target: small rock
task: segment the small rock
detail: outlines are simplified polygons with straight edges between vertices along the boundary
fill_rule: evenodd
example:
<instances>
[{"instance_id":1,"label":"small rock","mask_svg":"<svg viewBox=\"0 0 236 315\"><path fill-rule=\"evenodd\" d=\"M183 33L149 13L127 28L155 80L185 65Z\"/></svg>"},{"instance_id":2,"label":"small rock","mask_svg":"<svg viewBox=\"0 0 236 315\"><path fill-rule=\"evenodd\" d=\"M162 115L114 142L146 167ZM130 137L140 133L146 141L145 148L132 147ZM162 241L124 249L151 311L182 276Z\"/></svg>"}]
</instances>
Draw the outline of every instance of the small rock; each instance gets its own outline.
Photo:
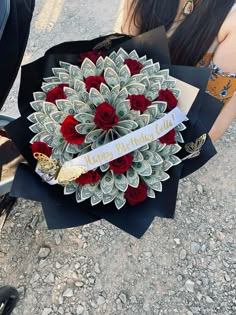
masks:
<instances>
[{"instance_id":1,"label":"small rock","mask_svg":"<svg viewBox=\"0 0 236 315\"><path fill-rule=\"evenodd\" d=\"M103 236L104 235L106 234L104 232L101 228L100 230L99 228L98 233Z\"/></svg>"},{"instance_id":2,"label":"small rock","mask_svg":"<svg viewBox=\"0 0 236 315\"><path fill-rule=\"evenodd\" d=\"M216 264L213 262L211 262L208 267L211 271L214 271L216 268Z\"/></svg>"},{"instance_id":3,"label":"small rock","mask_svg":"<svg viewBox=\"0 0 236 315\"><path fill-rule=\"evenodd\" d=\"M147 258L151 258L152 256L152 252L145 252L144 254Z\"/></svg>"},{"instance_id":4,"label":"small rock","mask_svg":"<svg viewBox=\"0 0 236 315\"><path fill-rule=\"evenodd\" d=\"M225 276L225 280L228 282L231 280L229 275L227 273Z\"/></svg>"},{"instance_id":5,"label":"small rock","mask_svg":"<svg viewBox=\"0 0 236 315\"><path fill-rule=\"evenodd\" d=\"M150 305L148 303L144 303L143 308L144 311L149 312L150 312Z\"/></svg>"},{"instance_id":6,"label":"small rock","mask_svg":"<svg viewBox=\"0 0 236 315\"><path fill-rule=\"evenodd\" d=\"M201 224L198 229L198 230L202 232L206 232L208 227L209 226L205 223L201 223Z\"/></svg>"},{"instance_id":7,"label":"small rock","mask_svg":"<svg viewBox=\"0 0 236 315\"><path fill-rule=\"evenodd\" d=\"M206 251L206 245L204 243L201 248L201 251L204 252Z\"/></svg>"},{"instance_id":8,"label":"small rock","mask_svg":"<svg viewBox=\"0 0 236 315\"><path fill-rule=\"evenodd\" d=\"M56 269L59 269L63 266L58 262L55 263Z\"/></svg>"},{"instance_id":9,"label":"small rock","mask_svg":"<svg viewBox=\"0 0 236 315\"><path fill-rule=\"evenodd\" d=\"M84 283L80 281L79 281L75 282L75 284L76 286L81 288L82 287L84 286Z\"/></svg>"},{"instance_id":10,"label":"small rock","mask_svg":"<svg viewBox=\"0 0 236 315\"><path fill-rule=\"evenodd\" d=\"M50 248L46 247L41 247L43 248L40 248L38 255L39 258L44 259L49 255L51 251Z\"/></svg>"},{"instance_id":11,"label":"small rock","mask_svg":"<svg viewBox=\"0 0 236 315\"><path fill-rule=\"evenodd\" d=\"M197 294L197 299L200 301L202 299L202 295L199 291Z\"/></svg>"},{"instance_id":12,"label":"small rock","mask_svg":"<svg viewBox=\"0 0 236 315\"><path fill-rule=\"evenodd\" d=\"M117 308L120 312L122 309L122 303L120 299L117 299L116 302Z\"/></svg>"},{"instance_id":13,"label":"small rock","mask_svg":"<svg viewBox=\"0 0 236 315\"><path fill-rule=\"evenodd\" d=\"M208 278L202 278L202 282L203 286L208 286L209 281Z\"/></svg>"},{"instance_id":14,"label":"small rock","mask_svg":"<svg viewBox=\"0 0 236 315\"><path fill-rule=\"evenodd\" d=\"M185 284L187 291L192 292L194 292L194 282L190 280L187 280Z\"/></svg>"},{"instance_id":15,"label":"small rock","mask_svg":"<svg viewBox=\"0 0 236 315\"><path fill-rule=\"evenodd\" d=\"M214 250L216 246L216 242L214 240L210 240L209 243L209 248L213 250L213 248Z\"/></svg>"},{"instance_id":16,"label":"small rock","mask_svg":"<svg viewBox=\"0 0 236 315\"><path fill-rule=\"evenodd\" d=\"M222 232L218 231L216 233L216 237L219 238L217 239L221 241L224 240L225 236Z\"/></svg>"},{"instance_id":17,"label":"small rock","mask_svg":"<svg viewBox=\"0 0 236 315\"><path fill-rule=\"evenodd\" d=\"M191 245L191 250L192 254L195 254L193 255L197 254L201 247L200 244L196 243L197 242L192 242Z\"/></svg>"},{"instance_id":18,"label":"small rock","mask_svg":"<svg viewBox=\"0 0 236 315\"><path fill-rule=\"evenodd\" d=\"M37 273L35 273L30 281L30 283L35 283L36 282L40 279L40 275Z\"/></svg>"},{"instance_id":19,"label":"small rock","mask_svg":"<svg viewBox=\"0 0 236 315\"><path fill-rule=\"evenodd\" d=\"M91 306L96 309L97 307L97 305L96 301L91 301Z\"/></svg>"},{"instance_id":20,"label":"small rock","mask_svg":"<svg viewBox=\"0 0 236 315\"><path fill-rule=\"evenodd\" d=\"M206 302L210 304L214 302L213 299L208 296L206 296Z\"/></svg>"},{"instance_id":21,"label":"small rock","mask_svg":"<svg viewBox=\"0 0 236 315\"><path fill-rule=\"evenodd\" d=\"M231 267L230 266L227 262L223 260L223 265L227 268Z\"/></svg>"},{"instance_id":22,"label":"small rock","mask_svg":"<svg viewBox=\"0 0 236 315\"><path fill-rule=\"evenodd\" d=\"M58 234L56 234L55 237L55 241L56 245L60 245L61 241L61 236Z\"/></svg>"},{"instance_id":23,"label":"small rock","mask_svg":"<svg viewBox=\"0 0 236 315\"><path fill-rule=\"evenodd\" d=\"M57 312L61 315L64 315L64 309L60 306L57 311L59 311Z\"/></svg>"},{"instance_id":24,"label":"small rock","mask_svg":"<svg viewBox=\"0 0 236 315\"><path fill-rule=\"evenodd\" d=\"M98 305L103 305L106 301L104 297L103 296L99 296L97 302Z\"/></svg>"},{"instance_id":25,"label":"small rock","mask_svg":"<svg viewBox=\"0 0 236 315\"><path fill-rule=\"evenodd\" d=\"M198 192L201 194L203 194L203 189L202 185L198 184L197 187Z\"/></svg>"},{"instance_id":26,"label":"small rock","mask_svg":"<svg viewBox=\"0 0 236 315\"><path fill-rule=\"evenodd\" d=\"M84 307L82 305L78 305L76 311L76 315L80 315L83 314L84 310Z\"/></svg>"},{"instance_id":27,"label":"small rock","mask_svg":"<svg viewBox=\"0 0 236 315\"><path fill-rule=\"evenodd\" d=\"M174 242L178 245L180 245L180 239L176 238L175 237Z\"/></svg>"},{"instance_id":28,"label":"small rock","mask_svg":"<svg viewBox=\"0 0 236 315\"><path fill-rule=\"evenodd\" d=\"M181 200L177 200L176 204L179 208L182 204L182 201Z\"/></svg>"},{"instance_id":29,"label":"small rock","mask_svg":"<svg viewBox=\"0 0 236 315\"><path fill-rule=\"evenodd\" d=\"M199 307L190 307L190 308L192 312L192 314L199 314Z\"/></svg>"},{"instance_id":30,"label":"small rock","mask_svg":"<svg viewBox=\"0 0 236 315\"><path fill-rule=\"evenodd\" d=\"M29 222L29 227L33 230L36 226L38 224L39 218L37 215L35 215L30 223Z\"/></svg>"},{"instance_id":31,"label":"small rock","mask_svg":"<svg viewBox=\"0 0 236 315\"><path fill-rule=\"evenodd\" d=\"M42 315L47 315L51 314L52 310L51 308L44 308L43 313L42 311Z\"/></svg>"},{"instance_id":32,"label":"small rock","mask_svg":"<svg viewBox=\"0 0 236 315\"><path fill-rule=\"evenodd\" d=\"M125 304L127 302L127 298L125 294L123 293L122 292L119 296L119 297L123 304Z\"/></svg>"},{"instance_id":33,"label":"small rock","mask_svg":"<svg viewBox=\"0 0 236 315\"><path fill-rule=\"evenodd\" d=\"M58 299L59 306L60 305L62 305L64 301L63 300L63 296L61 294Z\"/></svg>"},{"instance_id":34,"label":"small rock","mask_svg":"<svg viewBox=\"0 0 236 315\"><path fill-rule=\"evenodd\" d=\"M71 288L67 288L69 289L65 289L67 290L63 293L63 297L72 297L73 295L73 290Z\"/></svg>"},{"instance_id":35,"label":"small rock","mask_svg":"<svg viewBox=\"0 0 236 315\"><path fill-rule=\"evenodd\" d=\"M134 303L132 304L137 303L137 298L135 296L131 296L130 299L131 303Z\"/></svg>"},{"instance_id":36,"label":"small rock","mask_svg":"<svg viewBox=\"0 0 236 315\"><path fill-rule=\"evenodd\" d=\"M94 284L95 282L95 278L91 277L88 279L90 284Z\"/></svg>"},{"instance_id":37,"label":"small rock","mask_svg":"<svg viewBox=\"0 0 236 315\"><path fill-rule=\"evenodd\" d=\"M44 268L48 265L47 260L45 259L41 259L39 262L39 267L43 269Z\"/></svg>"},{"instance_id":38,"label":"small rock","mask_svg":"<svg viewBox=\"0 0 236 315\"><path fill-rule=\"evenodd\" d=\"M99 274L100 274L101 271L100 270L99 264L97 262L95 265L95 272Z\"/></svg>"},{"instance_id":39,"label":"small rock","mask_svg":"<svg viewBox=\"0 0 236 315\"><path fill-rule=\"evenodd\" d=\"M75 268L76 270L80 268L81 264L80 263L76 263L75 266Z\"/></svg>"},{"instance_id":40,"label":"small rock","mask_svg":"<svg viewBox=\"0 0 236 315\"><path fill-rule=\"evenodd\" d=\"M186 250L185 249L181 249L179 256L181 260L184 260L186 258L187 254Z\"/></svg>"},{"instance_id":41,"label":"small rock","mask_svg":"<svg viewBox=\"0 0 236 315\"><path fill-rule=\"evenodd\" d=\"M193 315L193 314L190 310L189 312L188 310L187 315Z\"/></svg>"},{"instance_id":42,"label":"small rock","mask_svg":"<svg viewBox=\"0 0 236 315\"><path fill-rule=\"evenodd\" d=\"M48 273L50 274L46 277L45 282L50 283L54 283L55 282L55 278L53 273Z\"/></svg>"},{"instance_id":43,"label":"small rock","mask_svg":"<svg viewBox=\"0 0 236 315\"><path fill-rule=\"evenodd\" d=\"M18 288L17 289L17 290L19 294L21 299L25 296L25 288L26 287L22 286Z\"/></svg>"}]
</instances>

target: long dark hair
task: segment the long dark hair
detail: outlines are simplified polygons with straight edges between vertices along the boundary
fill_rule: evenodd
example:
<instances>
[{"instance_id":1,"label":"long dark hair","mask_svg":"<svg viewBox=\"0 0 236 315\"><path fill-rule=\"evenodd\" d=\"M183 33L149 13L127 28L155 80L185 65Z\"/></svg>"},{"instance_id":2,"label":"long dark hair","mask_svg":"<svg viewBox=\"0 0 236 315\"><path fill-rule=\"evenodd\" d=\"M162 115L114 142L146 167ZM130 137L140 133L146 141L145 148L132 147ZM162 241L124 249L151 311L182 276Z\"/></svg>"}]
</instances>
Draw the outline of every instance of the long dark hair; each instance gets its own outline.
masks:
<instances>
[{"instance_id":1,"label":"long dark hair","mask_svg":"<svg viewBox=\"0 0 236 315\"><path fill-rule=\"evenodd\" d=\"M183 22L179 26L171 37L169 43L172 62L174 64L191 65L196 65L208 50L216 37L224 20L234 4L235 4L235 0L194 0L195 8L191 15L187 16ZM179 0L133 0L132 5L134 12L131 18L133 23L140 29L140 33L142 33L162 25L165 25L167 32L175 20L178 10L179 4Z\"/></svg>"}]
</instances>

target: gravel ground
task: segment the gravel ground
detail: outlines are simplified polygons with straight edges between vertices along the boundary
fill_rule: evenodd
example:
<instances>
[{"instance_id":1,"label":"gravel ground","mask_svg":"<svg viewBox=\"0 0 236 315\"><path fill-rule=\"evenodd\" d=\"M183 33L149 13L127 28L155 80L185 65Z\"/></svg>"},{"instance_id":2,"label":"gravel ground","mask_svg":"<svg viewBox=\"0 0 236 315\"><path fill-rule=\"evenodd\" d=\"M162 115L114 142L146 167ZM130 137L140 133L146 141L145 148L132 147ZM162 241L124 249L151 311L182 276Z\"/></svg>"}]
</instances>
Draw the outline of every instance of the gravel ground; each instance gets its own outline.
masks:
<instances>
[{"instance_id":1,"label":"gravel ground","mask_svg":"<svg viewBox=\"0 0 236 315\"><path fill-rule=\"evenodd\" d=\"M19 200L7 222L0 238L0 284L12 284L20 290L21 298L14 315L45 315L56 314L75 315L84 314L131 315L135 314L200 315L236 315L236 239L235 223L236 197L236 165L235 161L236 125L234 123L222 140L217 143L218 154L208 165L181 182L179 192L175 220L156 219L149 230L141 240L136 239L103 221L79 228L56 231L48 231L42 213L40 204L24 200ZM119 0L108 1L100 0L98 4L91 0L66 0L38 0L29 43L24 62L28 62L41 56L46 49L55 44L63 41L94 37L111 32L115 14ZM7 101L5 110L17 116L16 107L16 99L18 84L18 79Z\"/></svg>"}]
</instances>

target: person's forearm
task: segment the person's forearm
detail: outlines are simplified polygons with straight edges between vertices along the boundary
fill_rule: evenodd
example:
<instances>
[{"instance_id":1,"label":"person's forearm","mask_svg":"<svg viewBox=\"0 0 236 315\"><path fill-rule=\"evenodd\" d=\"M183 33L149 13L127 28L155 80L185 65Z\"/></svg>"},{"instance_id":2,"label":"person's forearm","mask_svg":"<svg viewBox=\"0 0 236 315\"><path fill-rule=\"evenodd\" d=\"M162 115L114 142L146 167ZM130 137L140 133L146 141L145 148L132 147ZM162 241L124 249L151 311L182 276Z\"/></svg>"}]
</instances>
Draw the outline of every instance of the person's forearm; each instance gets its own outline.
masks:
<instances>
[{"instance_id":1,"label":"person's forearm","mask_svg":"<svg viewBox=\"0 0 236 315\"><path fill-rule=\"evenodd\" d=\"M210 139L214 142L221 138L225 132L231 124L236 118L236 95L234 95L229 102L225 104L222 110L216 120L209 133Z\"/></svg>"}]
</instances>

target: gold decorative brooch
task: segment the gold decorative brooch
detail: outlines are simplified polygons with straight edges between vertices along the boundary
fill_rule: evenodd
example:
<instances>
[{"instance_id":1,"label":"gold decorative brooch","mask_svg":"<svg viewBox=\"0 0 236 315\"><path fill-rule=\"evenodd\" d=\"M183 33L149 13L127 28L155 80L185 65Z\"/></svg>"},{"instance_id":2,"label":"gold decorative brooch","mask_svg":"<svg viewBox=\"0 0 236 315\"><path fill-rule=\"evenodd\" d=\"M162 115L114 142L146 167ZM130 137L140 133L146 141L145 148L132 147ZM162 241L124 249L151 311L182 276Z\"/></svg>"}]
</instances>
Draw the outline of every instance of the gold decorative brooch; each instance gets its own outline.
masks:
<instances>
[{"instance_id":1,"label":"gold decorative brooch","mask_svg":"<svg viewBox=\"0 0 236 315\"><path fill-rule=\"evenodd\" d=\"M186 152L187 152L190 154L188 155L181 160L183 161L189 159L195 158L196 157L200 155L200 153L201 149L205 142L207 138L207 134L204 134L197 138L195 142L191 142L186 144L184 148L185 148Z\"/></svg>"},{"instance_id":2,"label":"gold decorative brooch","mask_svg":"<svg viewBox=\"0 0 236 315\"><path fill-rule=\"evenodd\" d=\"M77 166L65 166L61 167L56 159L51 159L47 156L41 153L35 151L34 156L34 157L38 162L37 166L39 171L43 174L43 177L42 177L45 181L49 181L53 179L58 180L59 183L65 185L69 182L74 180L87 172L87 170L85 167Z\"/></svg>"}]
</instances>

